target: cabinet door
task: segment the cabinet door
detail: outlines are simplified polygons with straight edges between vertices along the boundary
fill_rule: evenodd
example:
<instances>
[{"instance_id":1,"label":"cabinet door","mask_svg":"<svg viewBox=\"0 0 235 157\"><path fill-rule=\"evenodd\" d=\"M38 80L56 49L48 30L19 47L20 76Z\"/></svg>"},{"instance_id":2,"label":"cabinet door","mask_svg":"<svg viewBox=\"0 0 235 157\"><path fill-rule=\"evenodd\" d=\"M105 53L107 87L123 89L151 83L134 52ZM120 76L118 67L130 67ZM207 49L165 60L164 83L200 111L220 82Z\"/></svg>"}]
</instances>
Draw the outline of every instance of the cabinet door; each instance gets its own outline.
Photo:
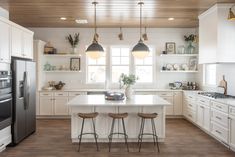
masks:
<instances>
[{"instance_id":1,"label":"cabinet door","mask_svg":"<svg viewBox=\"0 0 235 157\"><path fill-rule=\"evenodd\" d=\"M67 101L68 103L68 98L66 97L55 97L54 102L54 111L55 115L67 115L69 114L68 110Z\"/></svg>"},{"instance_id":2,"label":"cabinet door","mask_svg":"<svg viewBox=\"0 0 235 157\"><path fill-rule=\"evenodd\" d=\"M174 115L174 106L172 97L161 97L164 99L170 103L171 103L171 106L166 106L166 115Z\"/></svg>"},{"instance_id":3,"label":"cabinet door","mask_svg":"<svg viewBox=\"0 0 235 157\"><path fill-rule=\"evenodd\" d=\"M203 106L199 104L197 106L197 121L196 121L199 126L203 128L204 114L204 106Z\"/></svg>"},{"instance_id":4,"label":"cabinet door","mask_svg":"<svg viewBox=\"0 0 235 157\"><path fill-rule=\"evenodd\" d=\"M230 147L232 147L232 149L235 149L235 117L231 117L233 118L230 118Z\"/></svg>"},{"instance_id":5,"label":"cabinet door","mask_svg":"<svg viewBox=\"0 0 235 157\"><path fill-rule=\"evenodd\" d=\"M33 36L32 34L27 32L23 32L23 56L26 58L33 59Z\"/></svg>"},{"instance_id":6,"label":"cabinet door","mask_svg":"<svg viewBox=\"0 0 235 157\"><path fill-rule=\"evenodd\" d=\"M0 35L1 33L0 38L0 62L9 63L10 63L11 58L10 55L10 26L6 23L0 21Z\"/></svg>"},{"instance_id":7,"label":"cabinet door","mask_svg":"<svg viewBox=\"0 0 235 157\"><path fill-rule=\"evenodd\" d=\"M173 99L174 105L174 115L182 115L183 109L182 96L182 92L174 92L174 99L173 97L174 101Z\"/></svg>"},{"instance_id":8,"label":"cabinet door","mask_svg":"<svg viewBox=\"0 0 235 157\"><path fill-rule=\"evenodd\" d=\"M40 97L40 103L39 101L40 105L40 115L54 115L53 108L53 101L52 97Z\"/></svg>"},{"instance_id":9,"label":"cabinet door","mask_svg":"<svg viewBox=\"0 0 235 157\"><path fill-rule=\"evenodd\" d=\"M204 129L208 131L210 131L210 108L206 106L204 106L204 120L203 118L204 125Z\"/></svg>"},{"instance_id":10,"label":"cabinet door","mask_svg":"<svg viewBox=\"0 0 235 157\"><path fill-rule=\"evenodd\" d=\"M23 57L23 45L22 41L23 37L22 38L23 34L22 36L23 31L20 29L16 27L13 27L12 25L11 30L11 48L12 54L10 55L17 57Z\"/></svg>"}]
</instances>

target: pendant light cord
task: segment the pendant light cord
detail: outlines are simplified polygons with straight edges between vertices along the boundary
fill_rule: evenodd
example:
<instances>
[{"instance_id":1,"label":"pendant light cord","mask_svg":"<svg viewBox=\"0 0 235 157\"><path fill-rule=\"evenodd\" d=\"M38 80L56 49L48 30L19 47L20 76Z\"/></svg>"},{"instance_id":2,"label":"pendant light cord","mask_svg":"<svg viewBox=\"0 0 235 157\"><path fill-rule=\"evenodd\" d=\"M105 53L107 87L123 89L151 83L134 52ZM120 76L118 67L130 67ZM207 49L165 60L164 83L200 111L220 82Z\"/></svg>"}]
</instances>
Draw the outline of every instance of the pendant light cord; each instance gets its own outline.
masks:
<instances>
[{"instance_id":1,"label":"pendant light cord","mask_svg":"<svg viewBox=\"0 0 235 157\"><path fill-rule=\"evenodd\" d=\"M93 43L98 43L98 38L97 29L96 20L97 22L96 15L96 5L99 3L95 1L91 3L94 5L94 26L95 32L94 36Z\"/></svg>"},{"instance_id":2,"label":"pendant light cord","mask_svg":"<svg viewBox=\"0 0 235 157\"><path fill-rule=\"evenodd\" d=\"M140 41L142 41L142 6L144 3L140 1L138 4L140 5Z\"/></svg>"}]
</instances>

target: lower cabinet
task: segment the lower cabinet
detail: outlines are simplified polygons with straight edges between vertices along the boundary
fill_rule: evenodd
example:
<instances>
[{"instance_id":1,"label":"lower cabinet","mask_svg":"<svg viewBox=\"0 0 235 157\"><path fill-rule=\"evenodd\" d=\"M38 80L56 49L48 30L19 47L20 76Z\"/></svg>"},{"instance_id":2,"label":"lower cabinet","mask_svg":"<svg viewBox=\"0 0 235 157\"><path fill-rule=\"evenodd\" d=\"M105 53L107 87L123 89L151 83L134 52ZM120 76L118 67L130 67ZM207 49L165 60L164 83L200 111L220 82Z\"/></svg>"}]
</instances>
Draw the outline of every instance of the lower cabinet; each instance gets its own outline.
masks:
<instances>
[{"instance_id":1,"label":"lower cabinet","mask_svg":"<svg viewBox=\"0 0 235 157\"><path fill-rule=\"evenodd\" d=\"M39 102L40 103L39 108L39 114L42 115L54 115L53 106L53 101L52 97L41 96Z\"/></svg>"},{"instance_id":2,"label":"lower cabinet","mask_svg":"<svg viewBox=\"0 0 235 157\"><path fill-rule=\"evenodd\" d=\"M230 138L229 145L230 143L230 148L235 151L235 107L230 107L230 115L229 120L230 118L229 122L230 130Z\"/></svg>"},{"instance_id":3,"label":"lower cabinet","mask_svg":"<svg viewBox=\"0 0 235 157\"><path fill-rule=\"evenodd\" d=\"M6 147L6 146L12 142L11 133L11 126L9 126L1 130L0 131L0 152L2 152Z\"/></svg>"},{"instance_id":4,"label":"lower cabinet","mask_svg":"<svg viewBox=\"0 0 235 157\"><path fill-rule=\"evenodd\" d=\"M210 130L210 107L208 106L203 105L199 103L198 105L197 103L197 123L196 121L197 125L198 125L203 129L209 132Z\"/></svg>"},{"instance_id":5,"label":"lower cabinet","mask_svg":"<svg viewBox=\"0 0 235 157\"><path fill-rule=\"evenodd\" d=\"M67 102L68 104L68 98L66 97L55 97L54 100L54 114L57 115L67 115L69 114L68 109Z\"/></svg>"}]
</instances>

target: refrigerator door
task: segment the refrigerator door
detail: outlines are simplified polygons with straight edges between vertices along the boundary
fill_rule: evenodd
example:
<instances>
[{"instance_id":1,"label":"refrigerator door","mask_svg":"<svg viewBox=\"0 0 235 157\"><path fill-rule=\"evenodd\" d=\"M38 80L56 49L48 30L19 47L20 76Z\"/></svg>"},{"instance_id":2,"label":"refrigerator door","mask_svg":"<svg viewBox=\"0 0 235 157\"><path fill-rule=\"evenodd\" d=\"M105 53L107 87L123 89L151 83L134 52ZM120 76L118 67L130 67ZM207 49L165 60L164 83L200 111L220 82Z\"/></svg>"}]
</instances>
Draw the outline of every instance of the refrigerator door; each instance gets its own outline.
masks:
<instances>
[{"instance_id":1,"label":"refrigerator door","mask_svg":"<svg viewBox=\"0 0 235 157\"><path fill-rule=\"evenodd\" d=\"M24 89L25 77L26 65L25 61L19 60L13 60L13 66L12 70L13 78L13 98L14 102L13 103L13 122L12 129L13 143L18 143L25 138L26 130L26 115L24 101Z\"/></svg>"},{"instance_id":2,"label":"refrigerator door","mask_svg":"<svg viewBox=\"0 0 235 157\"><path fill-rule=\"evenodd\" d=\"M35 132L36 128L36 71L36 66L35 62L27 61L26 64L26 75L25 92L25 96L26 104L25 102L26 108L25 106L26 112L26 132L27 136Z\"/></svg>"}]
</instances>

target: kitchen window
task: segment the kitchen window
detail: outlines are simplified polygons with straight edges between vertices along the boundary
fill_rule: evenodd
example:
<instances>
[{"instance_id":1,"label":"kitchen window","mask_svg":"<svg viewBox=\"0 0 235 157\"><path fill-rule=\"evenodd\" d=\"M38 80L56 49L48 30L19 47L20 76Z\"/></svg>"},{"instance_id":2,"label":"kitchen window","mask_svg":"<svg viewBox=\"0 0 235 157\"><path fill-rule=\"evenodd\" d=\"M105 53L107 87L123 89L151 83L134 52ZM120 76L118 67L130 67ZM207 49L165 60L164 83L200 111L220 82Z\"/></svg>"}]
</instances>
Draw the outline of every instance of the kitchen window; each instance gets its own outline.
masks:
<instances>
[{"instance_id":1,"label":"kitchen window","mask_svg":"<svg viewBox=\"0 0 235 157\"><path fill-rule=\"evenodd\" d=\"M106 78L106 49L104 55L104 56L100 57L102 58L96 59L90 59L92 58L87 57L87 83L104 83Z\"/></svg>"},{"instance_id":2,"label":"kitchen window","mask_svg":"<svg viewBox=\"0 0 235 157\"><path fill-rule=\"evenodd\" d=\"M127 74L129 74L129 70L130 56L130 49L127 47L112 47L111 50L111 79L112 83L118 83L120 76L122 73Z\"/></svg>"},{"instance_id":3,"label":"kitchen window","mask_svg":"<svg viewBox=\"0 0 235 157\"><path fill-rule=\"evenodd\" d=\"M153 57L154 59L153 54L153 50L154 49L150 48L150 54L144 59L135 59L135 73L138 78L137 83L152 83L153 81Z\"/></svg>"},{"instance_id":4,"label":"kitchen window","mask_svg":"<svg viewBox=\"0 0 235 157\"><path fill-rule=\"evenodd\" d=\"M203 70L204 68L204 77L203 79L204 85L209 86L216 86L216 64L205 64Z\"/></svg>"}]
</instances>

